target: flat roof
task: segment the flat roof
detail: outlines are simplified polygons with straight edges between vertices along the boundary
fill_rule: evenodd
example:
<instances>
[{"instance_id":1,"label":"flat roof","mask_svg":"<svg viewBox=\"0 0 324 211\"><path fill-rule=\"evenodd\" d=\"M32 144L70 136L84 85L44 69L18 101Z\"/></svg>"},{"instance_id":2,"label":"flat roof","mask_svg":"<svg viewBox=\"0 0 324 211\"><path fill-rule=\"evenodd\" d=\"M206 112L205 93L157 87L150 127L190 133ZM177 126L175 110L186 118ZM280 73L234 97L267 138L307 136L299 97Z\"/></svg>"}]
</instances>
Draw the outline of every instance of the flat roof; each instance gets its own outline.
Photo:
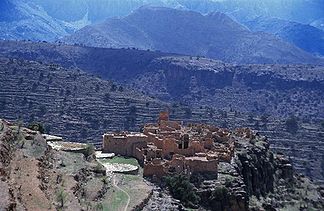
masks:
<instances>
[{"instance_id":1,"label":"flat roof","mask_svg":"<svg viewBox=\"0 0 324 211\"><path fill-rule=\"evenodd\" d=\"M126 134L120 133L115 133L117 134L111 133L105 133L104 136L113 136L114 138L118 138L133 137L147 137L145 134L141 133L124 133Z\"/></svg>"}]
</instances>

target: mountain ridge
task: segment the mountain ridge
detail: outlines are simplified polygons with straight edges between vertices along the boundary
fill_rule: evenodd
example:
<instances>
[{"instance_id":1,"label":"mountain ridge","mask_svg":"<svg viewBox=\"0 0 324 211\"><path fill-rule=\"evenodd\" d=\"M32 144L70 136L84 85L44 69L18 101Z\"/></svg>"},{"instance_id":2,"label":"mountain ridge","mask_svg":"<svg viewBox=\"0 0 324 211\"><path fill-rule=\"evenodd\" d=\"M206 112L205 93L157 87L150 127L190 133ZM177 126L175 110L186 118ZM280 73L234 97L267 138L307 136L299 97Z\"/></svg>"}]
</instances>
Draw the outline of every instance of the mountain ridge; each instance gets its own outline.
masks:
<instances>
[{"instance_id":1,"label":"mountain ridge","mask_svg":"<svg viewBox=\"0 0 324 211\"><path fill-rule=\"evenodd\" d=\"M260 17L253 20L244 23L247 27L253 31L261 31L270 33L276 35L281 38L291 43L308 52L322 56L324 55L324 31L312 26L307 24L303 24L291 21L283 20L284 19L272 18Z\"/></svg>"},{"instance_id":2,"label":"mountain ridge","mask_svg":"<svg viewBox=\"0 0 324 211\"><path fill-rule=\"evenodd\" d=\"M197 56L204 56L232 63L317 63L322 63L322 60L311 55L292 45L282 41L275 36L265 33L251 32L245 27L234 21L224 14L217 12L206 15L191 11L182 11L169 8L144 6L140 8L124 18L116 19L109 19L103 23L90 26L80 30L73 34L62 39L62 41L71 44L79 44L97 47L134 47L144 49L159 50L165 52L171 52L181 54Z\"/></svg>"}]
</instances>

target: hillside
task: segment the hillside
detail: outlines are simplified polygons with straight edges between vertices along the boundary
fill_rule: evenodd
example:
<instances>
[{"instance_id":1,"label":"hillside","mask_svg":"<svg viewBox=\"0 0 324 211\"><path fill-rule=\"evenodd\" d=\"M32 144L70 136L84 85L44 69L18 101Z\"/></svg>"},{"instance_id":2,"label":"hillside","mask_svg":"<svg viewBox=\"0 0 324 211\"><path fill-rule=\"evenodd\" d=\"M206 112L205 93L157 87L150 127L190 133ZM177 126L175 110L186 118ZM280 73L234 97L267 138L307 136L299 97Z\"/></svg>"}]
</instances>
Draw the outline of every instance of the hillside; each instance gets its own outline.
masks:
<instances>
[{"instance_id":1,"label":"hillside","mask_svg":"<svg viewBox=\"0 0 324 211\"><path fill-rule=\"evenodd\" d=\"M163 108L163 104L143 95L108 81L99 79L83 72L79 70L65 69L55 65L44 65L40 63L21 60L16 60L0 58L0 80L1 88L0 95L1 117L14 120L22 119L25 123L30 123L35 121L46 123L46 130L54 134L63 136L71 140L89 141L98 140L101 134L108 130L139 129L143 122L153 121L156 117L158 112Z\"/></svg>"},{"instance_id":2,"label":"hillside","mask_svg":"<svg viewBox=\"0 0 324 211\"><path fill-rule=\"evenodd\" d=\"M77 210L81 209L85 207L85 202L95 204L99 203L103 198L99 195L101 191L107 190L108 188L104 181L106 177L105 169L101 166L92 158L88 157L88 159L82 154L52 150L47 144L42 135L34 131L0 120L0 164L1 178L0 185L1 189L0 210L57 210L63 207L68 209ZM82 190L88 195L83 197L78 197ZM94 182L98 184L97 186L90 185ZM96 197L99 202L94 203Z\"/></svg>"},{"instance_id":3,"label":"hillside","mask_svg":"<svg viewBox=\"0 0 324 211\"><path fill-rule=\"evenodd\" d=\"M232 65L213 60L195 57L186 57L150 51L142 51L131 49L107 49L60 45L53 45L44 43L10 42L0 42L0 55L7 57L41 61L49 64L56 63L68 68L76 67L106 79L117 81L134 89L142 91L148 95L156 97L163 101L174 102L181 102L195 107L206 106L225 109L232 109L243 112L252 112L256 114L268 114L283 118L293 114L306 119L320 119L324 117L322 111L323 105L323 92L323 67L308 65Z\"/></svg>"},{"instance_id":4,"label":"hillside","mask_svg":"<svg viewBox=\"0 0 324 211\"><path fill-rule=\"evenodd\" d=\"M88 26L67 37L63 38L62 41L71 44L80 44L88 46L101 47L112 47L116 48L129 47L133 47L143 49L157 50L195 56L204 56L221 60L225 62L244 63L315 63L321 62L318 58L314 57L290 44L283 41L272 35L264 33L250 31L224 14L216 12L205 15L199 13L158 7L142 7L124 18L116 19L117 18L110 19L102 23Z\"/></svg>"},{"instance_id":5,"label":"hillside","mask_svg":"<svg viewBox=\"0 0 324 211\"><path fill-rule=\"evenodd\" d=\"M288 21L280 19L274 18L262 18L260 17L253 20L243 23L253 31L261 31L271 33L276 35L286 41L291 43L304 50L311 53L324 56L324 31L310 25L297 23L297 22Z\"/></svg>"}]
</instances>

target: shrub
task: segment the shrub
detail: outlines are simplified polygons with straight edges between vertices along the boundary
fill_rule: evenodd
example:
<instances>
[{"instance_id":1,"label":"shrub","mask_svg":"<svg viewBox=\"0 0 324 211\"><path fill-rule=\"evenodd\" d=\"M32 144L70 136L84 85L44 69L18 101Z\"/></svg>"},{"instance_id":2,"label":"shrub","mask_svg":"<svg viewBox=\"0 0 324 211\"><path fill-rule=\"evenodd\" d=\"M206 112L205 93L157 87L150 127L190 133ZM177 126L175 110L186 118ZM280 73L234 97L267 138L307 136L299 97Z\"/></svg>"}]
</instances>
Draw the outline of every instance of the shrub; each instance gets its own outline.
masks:
<instances>
[{"instance_id":1,"label":"shrub","mask_svg":"<svg viewBox=\"0 0 324 211\"><path fill-rule=\"evenodd\" d=\"M95 153L95 148L92 144L88 144L86 148L85 149L84 154L86 158L87 158Z\"/></svg>"},{"instance_id":2,"label":"shrub","mask_svg":"<svg viewBox=\"0 0 324 211\"><path fill-rule=\"evenodd\" d=\"M36 122L29 124L28 127L29 129L40 132L42 135L45 131L45 129L42 123Z\"/></svg>"},{"instance_id":3,"label":"shrub","mask_svg":"<svg viewBox=\"0 0 324 211\"><path fill-rule=\"evenodd\" d=\"M226 200L228 193L228 189L226 187L222 186L221 187L217 187L212 193L211 199L213 200L222 201Z\"/></svg>"}]
</instances>

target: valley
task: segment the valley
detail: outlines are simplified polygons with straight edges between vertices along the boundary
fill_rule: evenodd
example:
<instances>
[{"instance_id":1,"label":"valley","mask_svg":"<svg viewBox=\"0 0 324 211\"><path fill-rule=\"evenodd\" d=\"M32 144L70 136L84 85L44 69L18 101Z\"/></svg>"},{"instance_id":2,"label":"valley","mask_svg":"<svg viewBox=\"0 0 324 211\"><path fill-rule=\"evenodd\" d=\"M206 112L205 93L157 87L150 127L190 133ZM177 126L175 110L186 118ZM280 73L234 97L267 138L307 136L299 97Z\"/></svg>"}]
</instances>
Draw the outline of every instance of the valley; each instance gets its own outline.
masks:
<instances>
[{"instance_id":1,"label":"valley","mask_svg":"<svg viewBox=\"0 0 324 211\"><path fill-rule=\"evenodd\" d=\"M1 69L3 89L1 93L2 117L12 120L21 119L27 124L35 121L44 123L48 131L72 141L80 140L100 146L99 135L108 130L113 131L127 130L139 131L145 122L154 122L158 113L162 110L168 109L172 118L186 122L199 122L232 128L244 126L253 128L268 136L273 148L290 156L299 172L303 172L320 183L324 182L323 159L323 128L321 124L323 117L323 70L322 66L306 65L233 65L210 59L157 52L132 49L107 49L25 42L9 42L1 41L0 46L0 55L11 59L3 58ZM285 123L292 113L297 117L298 131L288 132Z\"/></svg>"},{"instance_id":2,"label":"valley","mask_svg":"<svg viewBox=\"0 0 324 211\"><path fill-rule=\"evenodd\" d=\"M119 211L142 210L146 211L177 210L227 211L324 210L324 59L323 2L319 0L91 0L2 0L0 6L0 210L70 210Z\"/></svg>"}]
</instances>

